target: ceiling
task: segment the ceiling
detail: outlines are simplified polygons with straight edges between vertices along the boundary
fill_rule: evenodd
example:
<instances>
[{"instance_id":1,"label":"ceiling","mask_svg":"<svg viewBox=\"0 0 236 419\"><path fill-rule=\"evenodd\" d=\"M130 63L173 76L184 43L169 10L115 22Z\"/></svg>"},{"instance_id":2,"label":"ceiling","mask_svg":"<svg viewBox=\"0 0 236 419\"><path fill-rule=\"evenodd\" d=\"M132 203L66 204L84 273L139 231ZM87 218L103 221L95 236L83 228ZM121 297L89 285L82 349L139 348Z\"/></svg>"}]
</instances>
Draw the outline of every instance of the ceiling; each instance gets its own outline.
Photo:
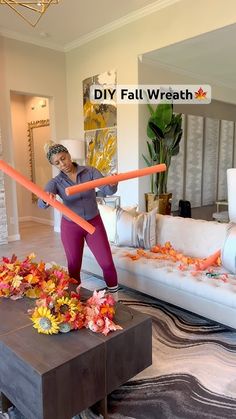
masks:
<instances>
[{"instance_id":1,"label":"ceiling","mask_svg":"<svg viewBox=\"0 0 236 419\"><path fill-rule=\"evenodd\" d=\"M83 43L100 35L153 12L163 7L166 2L162 0L81 0L59 0L59 4L50 6L34 29L12 10L9 6L0 4L0 34L12 38L64 51L69 50ZM171 2L173 3L180 0L175 0Z\"/></svg>"},{"instance_id":2,"label":"ceiling","mask_svg":"<svg viewBox=\"0 0 236 419\"><path fill-rule=\"evenodd\" d=\"M236 56L235 51L236 29L236 23L223 28L210 32L164 48L144 54L143 59L163 66L186 75L192 76L205 84L214 83L220 86L227 87L231 89L236 89Z\"/></svg>"},{"instance_id":3,"label":"ceiling","mask_svg":"<svg viewBox=\"0 0 236 419\"><path fill-rule=\"evenodd\" d=\"M156 11L180 0L65 0L59 0L59 5L51 5L34 29L6 5L0 5L0 34L11 38L62 51L68 51L101 35ZM143 58L197 78L207 84L213 82L219 85L236 89L236 53L235 55L236 24L234 24L161 49L144 54Z\"/></svg>"}]
</instances>

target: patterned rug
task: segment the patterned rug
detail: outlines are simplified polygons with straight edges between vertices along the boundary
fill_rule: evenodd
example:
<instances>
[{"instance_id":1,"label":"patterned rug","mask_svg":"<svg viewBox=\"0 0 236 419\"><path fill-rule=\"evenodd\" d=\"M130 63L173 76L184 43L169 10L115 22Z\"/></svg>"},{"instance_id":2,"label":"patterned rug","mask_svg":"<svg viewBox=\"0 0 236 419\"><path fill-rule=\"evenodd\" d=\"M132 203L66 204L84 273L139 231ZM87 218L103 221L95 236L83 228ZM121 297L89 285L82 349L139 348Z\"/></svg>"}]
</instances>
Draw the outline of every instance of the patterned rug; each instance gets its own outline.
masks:
<instances>
[{"instance_id":1,"label":"patterned rug","mask_svg":"<svg viewBox=\"0 0 236 419\"><path fill-rule=\"evenodd\" d=\"M119 294L120 301L124 304L150 315L153 321L153 362L151 366L115 391L108 398L108 419L171 419L236 418L236 332L225 327L170 305L124 288ZM73 419L99 419L89 408ZM9 412L9 416L0 416L1 417L16 419L28 419L21 416L19 412L15 410ZM90 277L87 282L86 287L94 287L96 280ZM100 285L104 286L102 280Z\"/></svg>"},{"instance_id":2,"label":"patterned rug","mask_svg":"<svg viewBox=\"0 0 236 419\"><path fill-rule=\"evenodd\" d=\"M140 294L126 291L122 303L150 315L153 322L153 365L148 368L109 396L109 418L114 419L124 418L147 419L174 419L232 418L236 418L236 332L225 327L155 299L147 298Z\"/></svg>"}]
</instances>

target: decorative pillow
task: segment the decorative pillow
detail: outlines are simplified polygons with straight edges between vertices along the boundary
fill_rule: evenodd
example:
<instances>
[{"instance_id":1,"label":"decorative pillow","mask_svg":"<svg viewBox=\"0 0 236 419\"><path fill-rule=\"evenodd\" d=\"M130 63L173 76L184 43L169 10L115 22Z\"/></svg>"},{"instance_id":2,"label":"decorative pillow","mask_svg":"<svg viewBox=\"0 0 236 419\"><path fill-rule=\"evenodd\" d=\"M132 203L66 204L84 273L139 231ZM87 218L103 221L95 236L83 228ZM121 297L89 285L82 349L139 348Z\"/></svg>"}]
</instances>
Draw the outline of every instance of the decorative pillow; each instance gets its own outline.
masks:
<instances>
[{"instance_id":1,"label":"decorative pillow","mask_svg":"<svg viewBox=\"0 0 236 419\"><path fill-rule=\"evenodd\" d=\"M116 226L116 238L115 245L120 246L141 247L146 249L150 248L156 244L156 216L157 208L147 213L142 212L140 213L133 214L120 208L117 209Z\"/></svg>"},{"instance_id":2,"label":"decorative pillow","mask_svg":"<svg viewBox=\"0 0 236 419\"><path fill-rule=\"evenodd\" d=\"M236 224L234 223L229 224L229 225L226 237L221 254L222 262L223 267L233 274L236 274Z\"/></svg>"},{"instance_id":3,"label":"decorative pillow","mask_svg":"<svg viewBox=\"0 0 236 419\"><path fill-rule=\"evenodd\" d=\"M114 208L110 206L98 204L98 208L104 225L107 233L108 239L110 242L114 243L116 238L116 208Z\"/></svg>"},{"instance_id":4,"label":"decorative pillow","mask_svg":"<svg viewBox=\"0 0 236 419\"><path fill-rule=\"evenodd\" d=\"M122 207L122 209L134 215L137 215L138 207L138 205L136 204L134 205L126 206Z\"/></svg>"}]
</instances>

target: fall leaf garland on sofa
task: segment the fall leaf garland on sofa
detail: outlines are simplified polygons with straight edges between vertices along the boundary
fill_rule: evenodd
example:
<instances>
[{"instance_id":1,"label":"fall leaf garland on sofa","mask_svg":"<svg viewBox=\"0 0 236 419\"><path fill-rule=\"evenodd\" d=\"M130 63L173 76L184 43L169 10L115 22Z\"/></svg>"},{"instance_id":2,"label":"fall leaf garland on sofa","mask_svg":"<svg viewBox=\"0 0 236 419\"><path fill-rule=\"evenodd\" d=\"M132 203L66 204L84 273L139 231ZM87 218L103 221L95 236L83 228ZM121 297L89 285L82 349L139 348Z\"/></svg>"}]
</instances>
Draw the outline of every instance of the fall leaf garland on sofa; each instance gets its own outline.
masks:
<instances>
[{"instance_id":1,"label":"fall leaf garland on sofa","mask_svg":"<svg viewBox=\"0 0 236 419\"><path fill-rule=\"evenodd\" d=\"M214 268L221 267L221 261L220 252L218 251L208 257L203 259L201 258L187 256L173 248L170 242L166 242L164 246L158 244L150 249L150 251L146 251L143 249L137 249L135 253L131 252L125 252L123 256L129 258L134 261L138 260L141 258L164 261L171 261L177 264L177 269L181 271L185 271L190 269L190 274L193 276L198 276L202 274L202 271L206 271L205 273L207 277L212 278L219 279L226 283L229 275L230 274L226 273L214 272Z\"/></svg>"}]
</instances>

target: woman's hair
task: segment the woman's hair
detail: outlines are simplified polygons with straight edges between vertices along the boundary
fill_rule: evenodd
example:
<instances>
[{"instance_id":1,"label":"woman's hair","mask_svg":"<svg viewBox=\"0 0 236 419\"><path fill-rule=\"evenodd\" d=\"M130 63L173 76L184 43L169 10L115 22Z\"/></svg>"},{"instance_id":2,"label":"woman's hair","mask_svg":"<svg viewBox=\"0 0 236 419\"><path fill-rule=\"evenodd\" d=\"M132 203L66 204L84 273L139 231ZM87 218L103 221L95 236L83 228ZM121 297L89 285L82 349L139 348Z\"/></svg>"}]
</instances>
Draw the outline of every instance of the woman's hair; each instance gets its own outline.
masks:
<instances>
[{"instance_id":1,"label":"woman's hair","mask_svg":"<svg viewBox=\"0 0 236 419\"><path fill-rule=\"evenodd\" d=\"M63 152L69 153L68 149L64 146L62 144L58 144L51 141L49 143L45 144L44 149L46 156L49 162L52 164L51 159L53 155L58 153Z\"/></svg>"}]
</instances>

